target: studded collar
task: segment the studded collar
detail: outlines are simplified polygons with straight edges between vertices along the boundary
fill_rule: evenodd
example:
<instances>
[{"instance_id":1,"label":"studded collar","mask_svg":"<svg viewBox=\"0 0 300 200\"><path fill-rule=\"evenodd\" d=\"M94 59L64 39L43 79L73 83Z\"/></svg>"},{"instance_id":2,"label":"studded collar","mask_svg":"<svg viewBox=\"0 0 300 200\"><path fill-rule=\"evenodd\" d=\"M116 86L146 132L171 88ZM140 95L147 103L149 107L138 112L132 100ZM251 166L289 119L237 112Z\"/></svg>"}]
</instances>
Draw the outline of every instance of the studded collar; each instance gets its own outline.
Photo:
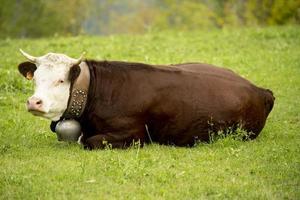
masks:
<instances>
[{"instance_id":1,"label":"studded collar","mask_svg":"<svg viewBox=\"0 0 300 200\"><path fill-rule=\"evenodd\" d=\"M74 82L71 89L68 104L68 106L64 114L63 113L63 118L74 119L78 119L82 114L85 108L87 101L88 92L90 81L90 74L88 66L85 62L81 62L79 66L81 70L80 74Z\"/></svg>"}]
</instances>

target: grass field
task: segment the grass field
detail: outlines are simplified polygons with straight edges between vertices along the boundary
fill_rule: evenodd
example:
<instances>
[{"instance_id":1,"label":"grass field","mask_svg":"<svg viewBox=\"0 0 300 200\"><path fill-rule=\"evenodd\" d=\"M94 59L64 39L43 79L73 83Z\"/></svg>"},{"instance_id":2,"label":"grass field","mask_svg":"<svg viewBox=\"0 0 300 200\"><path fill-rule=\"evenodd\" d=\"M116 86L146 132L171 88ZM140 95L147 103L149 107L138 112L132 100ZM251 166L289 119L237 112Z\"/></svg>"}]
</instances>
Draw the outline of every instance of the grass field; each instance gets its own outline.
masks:
<instances>
[{"instance_id":1,"label":"grass field","mask_svg":"<svg viewBox=\"0 0 300 200\"><path fill-rule=\"evenodd\" d=\"M243 29L185 32L175 32L149 33L144 35L128 36L90 37L86 36L67 38L54 38L30 40L20 40L8 39L0 40L0 113L0 199L7 199L300 199L300 31L300 27L272 27ZM272 90L276 98L275 105L260 136L255 141L243 142L226 138L211 144L200 144L193 148L179 148L154 144L148 145L141 149L137 147L126 150L112 150L84 151L80 145L59 142L49 128L50 122L27 113L25 107L25 101L32 93L32 84L17 73L17 64L25 60L18 51L19 47L34 55L42 55L51 51L64 53L77 58L83 50L87 52L87 58L135 61L164 64L197 61L209 63L230 68L258 85Z\"/></svg>"}]
</instances>

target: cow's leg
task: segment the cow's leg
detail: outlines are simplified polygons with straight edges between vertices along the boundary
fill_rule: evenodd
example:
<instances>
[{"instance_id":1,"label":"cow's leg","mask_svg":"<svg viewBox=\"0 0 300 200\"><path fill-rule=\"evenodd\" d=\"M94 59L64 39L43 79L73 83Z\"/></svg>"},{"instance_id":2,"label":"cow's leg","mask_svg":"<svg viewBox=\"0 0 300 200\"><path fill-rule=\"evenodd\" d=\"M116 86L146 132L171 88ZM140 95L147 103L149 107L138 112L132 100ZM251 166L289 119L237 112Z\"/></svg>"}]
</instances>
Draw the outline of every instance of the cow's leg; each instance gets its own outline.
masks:
<instances>
[{"instance_id":1,"label":"cow's leg","mask_svg":"<svg viewBox=\"0 0 300 200\"><path fill-rule=\"evenodd\" d=\"M92 150L93 149L102 149L106 147L119 148L124 148L125 146L125 142L123 141L114 140L113 138L107 137L107 135L100 134L98 135L97 135L87 138L85 142L84 143L84 148Z\"/></svg>"},{"instance_id":2,"label":"cow's leg","mask_svg":"<svg viewBox=\"0 0 300 200\"><path fill-rule=\"evenodd\" d=\"M130 146L135 142L139 142L139 144L143 146L143 145L145 141L145 132L140 130L126 130L128 131L112 132L104 134L98 134L83 140L84 147L91 150L94 149L102 149L106 147L117 148L126 148Z\"/></svg>"}]
</instances>

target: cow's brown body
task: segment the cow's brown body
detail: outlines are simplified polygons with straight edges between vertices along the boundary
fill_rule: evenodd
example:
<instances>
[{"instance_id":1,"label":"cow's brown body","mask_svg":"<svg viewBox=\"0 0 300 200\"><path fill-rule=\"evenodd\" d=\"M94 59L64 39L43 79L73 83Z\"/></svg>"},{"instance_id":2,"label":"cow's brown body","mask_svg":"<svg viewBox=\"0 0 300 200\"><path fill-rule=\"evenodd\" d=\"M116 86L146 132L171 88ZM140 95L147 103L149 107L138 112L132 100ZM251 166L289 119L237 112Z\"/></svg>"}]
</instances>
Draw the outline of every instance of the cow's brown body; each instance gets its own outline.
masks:
<instances>
[{"instance_id":1,"label":"cow's brown body","mask_svg":"<svg viewBox=\"0 0 300 200\"><path fill-rule=\"evenodd\" d=\"M134 63L99 61L87 61L91 75L91 79L87 106L80 120L83 132L82 142L89 148L100 148L109 143L114 147L122 148L131 145L133 140L143 143L151 141L163 144L172 144L180 146L192 146L196 140L209 141L209 131L216 131L240 125L246 130L254 133L253 138L257 136L264 126L267 117L273 106L274 98L271 91L257 87L241 77L229 70L216 67L210 65L197 63L181 64L170 66L156 66Z\"/></svg>"}]
</instances>

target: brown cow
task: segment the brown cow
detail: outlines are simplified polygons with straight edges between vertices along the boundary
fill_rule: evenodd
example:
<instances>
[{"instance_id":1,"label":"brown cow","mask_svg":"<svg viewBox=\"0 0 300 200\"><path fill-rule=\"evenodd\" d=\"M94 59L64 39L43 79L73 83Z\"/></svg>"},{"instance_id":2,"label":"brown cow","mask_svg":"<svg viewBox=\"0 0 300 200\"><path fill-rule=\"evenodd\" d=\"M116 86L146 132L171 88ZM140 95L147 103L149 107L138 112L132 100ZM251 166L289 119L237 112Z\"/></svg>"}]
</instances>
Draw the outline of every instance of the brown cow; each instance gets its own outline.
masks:
<instances>
[{"instance_id":1,"label":"brown cow","mask_svg":"<svg viewBox=\"0 0 300 200\"><path fill-rule=\"evenodd\" d=\"M61 118L73 118L80 122L82 129L82 136L81 141L88 149L103 148L108 142L113 147L122 148L130 146L133 141L138 141L142 144L152 141L161 144L168 144L180 146L193 146L196 140L209 141L209 132L222 130L239 125L248 132L252 132L251 138L255 138L261 131L268 115L272 109L275 98L270 90L260 88L229 70L206 64L196 63L179 64L170 66L159 66L136 63L112 61L76 60L61 54L50 53L42 57L36 58L22 52L32 63L25 62L19 65L20 72L24 75L32 74L36 84L36 93L28 101L29 111L37 115L56 121ZM84 71L88 74L87 85L81 90L74 89L75 85L74 82L81 77ZM63 91L69 95L59 102L64 106L52 107L50 106L60 104L48 96L58 96ZM56 84L56 90L47 88L51 82Z\"/></svg>"}]
</instances>

